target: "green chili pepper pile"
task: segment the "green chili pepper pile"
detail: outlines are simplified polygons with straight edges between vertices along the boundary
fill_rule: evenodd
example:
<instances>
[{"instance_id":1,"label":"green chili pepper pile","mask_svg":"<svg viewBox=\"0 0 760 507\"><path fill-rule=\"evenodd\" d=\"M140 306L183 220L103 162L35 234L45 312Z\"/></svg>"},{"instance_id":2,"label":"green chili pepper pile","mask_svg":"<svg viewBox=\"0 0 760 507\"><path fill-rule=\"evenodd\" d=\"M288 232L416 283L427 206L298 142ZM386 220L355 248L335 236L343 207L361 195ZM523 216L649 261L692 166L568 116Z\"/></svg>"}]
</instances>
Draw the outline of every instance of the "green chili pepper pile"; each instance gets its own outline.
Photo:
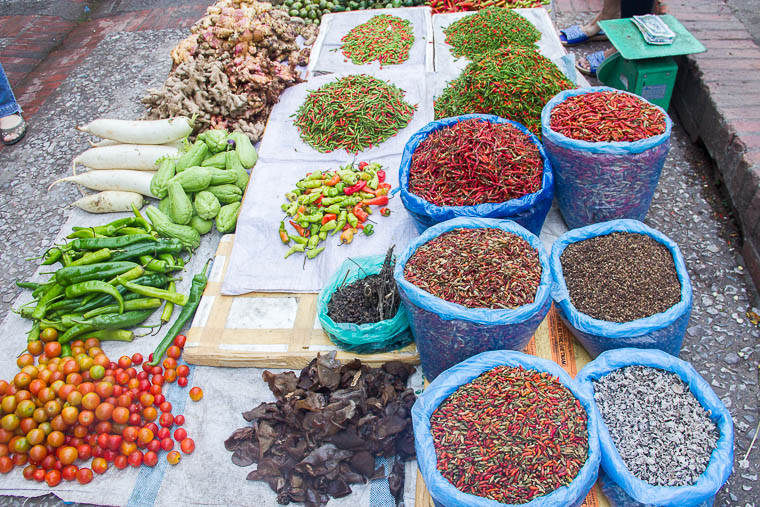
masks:
<instances>
[{"instance_id":1,"label":"green chili pepper pile","mask_svg":"<svg viewBox=\"0 0 760 507\"><path fill-rule=\"evenodd\" d=\"M341 48L343 55L351 60L355 64L362 65L376 60L381 64L401 64L409 58L409 51L415 40L410 21L386 14L382 14L373 17L368 21L355 27L342 37L343 44Z\"/></svg>"},{"instance_id":2,"label":"green chili pepper pile","mask_svg":"<svg viewBox=\"0 0 760 507\"><path fill-rule=\"evenodd\" d=\"M134 208L135 216L116 220L106 225L87 228L77 227L66 238L72 241L50 248L44 256L43 265L60 264L46 283L19 282L19 286L33 290L33 301L19 310L20 316L34 320L34 325L28 336L28 341L38 340L41 330L48 328L55 329L58 343L65 345L80 335L99 336L101 340L131 341L135 334L127 329L140 325L165 303L184 305L188 304L188 296L175 292L170 284L169 273L183 269L185 262L180 255L187 247L181 240L173 238L159 238L159 233ZM167 322L172 315L166 308L161 318Z\"/></svg>"},{"instance_id":3,"label":"green chili pepper pile","mask_svg":"<svg viewBox=\"0 0 760 507\"><path fill-rule=\"evenodd\" d=\"M541 38L541 34L532 23L519 14L511 10L493 6L482 10L477 13L463 18L449 25L444 31L446 35L445 42L452 47L451 53L456 57L470 57L510 45L531 46Z\"/></svg>"},{"instance_id":4,"label":"green chili pepper pile","mask_svg":"<svg viewBox=\"0 0 760 507\"><path fill-rule=\"evenodd\" d=\"M361 74L347 76L328 83L316 90L310 91L304 103L299 107L294 124L298 127L302 139L318 151L327 152L342 148L349 152L356 153L374 145L380 144L408 125L417 107L409 104L403 100L405 92L396 86L370 76Z\"/></svg>"},{"instance_id":5,"label":"green chili pepper pile","mask_svg":"<svg viewBox=\"0 0 760 507\"><path fill-rule=\"evenodd\" d=\"M285 259L295 253L305 253L308 260L317 257L325 248L318 245L329 236L340 232L340 244L351 243L355 234L361 229L367 237L374 233L373 225L368 223L368 216L372 213L371 206L386 206L391 185L385 181L385 172L379 163L360 162L357 169L351 164L334 171L316 171L308 174L296 184L296 188L285 196L289 202L281 204L281 208L291 219L287 221L295 233L290 234L284 220L279 225L279 236L282 243L290 247L285 254Z\"/></svg>"},{"instance_id":6,"label":"green chili pepper pile","mask_svg":"<svg viewBox=\"0 0 760 507\"><path fill-rule=\"evenodd\" d=\"M554 96L562 90L576 87L551 61L532 48L516 46L511 46L477 56L474 62L470 63L459 77L449 83L443 93L434 103L436 119L473 113L492 114L521 123L539 137L541 132L540 115L543 106Z\"/></svg>"}]
</instances>

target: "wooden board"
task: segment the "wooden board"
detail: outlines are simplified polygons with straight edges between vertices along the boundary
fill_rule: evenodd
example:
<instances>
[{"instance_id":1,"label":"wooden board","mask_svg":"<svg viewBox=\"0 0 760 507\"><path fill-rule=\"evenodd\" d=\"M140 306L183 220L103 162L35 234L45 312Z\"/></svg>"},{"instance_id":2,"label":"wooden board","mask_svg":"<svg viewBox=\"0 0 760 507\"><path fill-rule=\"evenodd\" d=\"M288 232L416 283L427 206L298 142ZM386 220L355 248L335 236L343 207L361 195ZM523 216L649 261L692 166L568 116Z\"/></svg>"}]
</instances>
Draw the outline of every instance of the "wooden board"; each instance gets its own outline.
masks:
<instances>
[{"instance_id":1,"label":"wooden board","mask_svg":"<svg viewBox=\"0 0 760 507\"><path fill-rule=\"evenodd\" d=\"M317 293L252 293L236 296L221 296L221 287L227 268L235 235L227 235L222 237L216 252L212 273L189 331L183 357L188 363L211 366L284 368L301 369L313 359L317 352L337 350L336 358L345 361L355 357L375 366L393 360L414 364L419 364L419 357L414 343L398 351L373 354L357 354L340 350L323 331L317 320Z\"/></svg>"},{"instance_id":2,"label":"wooden board","mask_svg":"<svg viewBox=\"0 0 760 507\"><path fill-rule=\"evenodd\" d=\"M586 351L575 339L562 322L557 313L556 307L552 307L546 318L539 327L524 351L526 353L554 361L566 370L565 371L574 378L578 372L591 359ZM433 507L434 503L425 485L423 477L418 471L416 486L415 507ZM581 505L585 507L610 507L609 501L602 495L598 482Z\"/></svg>"}]
</instances>

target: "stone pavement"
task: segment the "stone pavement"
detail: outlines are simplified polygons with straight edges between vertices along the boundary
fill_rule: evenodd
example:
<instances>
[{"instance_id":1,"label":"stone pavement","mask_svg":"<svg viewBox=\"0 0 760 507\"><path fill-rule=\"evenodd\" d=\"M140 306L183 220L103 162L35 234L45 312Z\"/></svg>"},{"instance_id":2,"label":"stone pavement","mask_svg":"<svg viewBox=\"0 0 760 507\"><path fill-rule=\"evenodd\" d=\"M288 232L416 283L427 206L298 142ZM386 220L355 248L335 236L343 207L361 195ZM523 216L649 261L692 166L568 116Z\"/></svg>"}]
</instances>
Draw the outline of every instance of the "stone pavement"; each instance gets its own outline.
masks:
<instances>
[{"instance_id":1,"label":"stone pavement","mask_svg":"<svg viewBox=\"0 0 760 507\"><path fill-rule=\"evenodd\" d=\"M58 186L47 192L47 185L70 172L70 158L86 147L86 136L74 130L75 124L103 115L137 118L143 110L138 100L145 89L163 81L170 66L168 51L212 0L117 0L82 2L71 0L0 0L0 57L29 120L29 136L19 145L0 151L0 291L0 319L4 319L18 293L12 281L29 278L36 265L23 259L46 250L67 213L64 206L78 193L73 186ZM732 211L732 200L720 183L721 159L705 137L708 131L695 136L684 116L708 109L706 103L698 102L671 109L676 125L673 132L672 147L646 222L672 238L682 249L694 288L694 306L681 357L692 362L732 412L736 426L736 457L734 474L718 496L716 506L757 506L760 442L756 445L743 463L758 424L758 367L760 328L745 315L749 309L758 312L758 295L747 272L741 237L746 221ZM555 0L554 14L558 26L588 19L601 5L601 0ZM740 128L757 121L757 108L736 119ZM716 89L740 81L724 68L727 79L713 81ZM574 48L573 52L582 53L605 47L602 42ZM693 2L705 9L713 3L723 12L721 0ZM731 43L711 42L717 51L721 43L733 48L732 29L723 34ZM27 504L61 505L52 496ZM19 498L0 497L0 505L20 505ZM730 63L727 47L721 59ZM705 148L692 142L701 136ZM9 372L0 372L0 378L9 376ZM684 93L681 79L678 93Z\"/></svg>"}]
</instances>

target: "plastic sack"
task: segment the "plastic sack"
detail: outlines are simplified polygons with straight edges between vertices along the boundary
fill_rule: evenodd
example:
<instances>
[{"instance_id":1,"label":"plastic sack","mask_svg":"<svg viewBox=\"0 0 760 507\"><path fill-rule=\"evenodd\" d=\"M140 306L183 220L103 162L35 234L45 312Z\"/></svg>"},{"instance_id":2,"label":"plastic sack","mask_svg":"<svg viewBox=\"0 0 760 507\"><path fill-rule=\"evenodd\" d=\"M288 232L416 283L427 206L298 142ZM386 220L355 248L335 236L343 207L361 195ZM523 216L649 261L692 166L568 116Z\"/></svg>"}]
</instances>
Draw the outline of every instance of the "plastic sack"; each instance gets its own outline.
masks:
<instances>
[{"instance_id":1,"label":"plastic sack","mask_svg":"<svg viewBox=\"0 0 760 507\"><path fill-rule=\"evenodd\" d=\"M553 281L552 296L559 309L561 319L592 357L606 350L625 347L652 348L660 349L675 356L679 354L690 316L692 304L692 289L688 273L680 250L676 244L663 234L636 220L614 220L572 230L562 235L553 243L551 255L551 266ZM678 279L681 285L681 300L666 311L648 317L622 323L599 320L577 310L571 301L563 273L560 256L569 244L600 236L607 235L614 232L625 232L646 234L667 247L673 258Z\"/></svg>"},{"instance_id":2,"label":"plastic sack","mask_svg":"<svg viewBox=\"0 0 760 507\"><path fill-rule=\"evenodd\" d=\"M593 381L617 369L632 365L653 367L677 374L689 387L690 391L710 414L710 419L717 424L720 437L712 454L706 470L693 485L676 487L654 486L633 476L628 470L614 444L596 404L593 409L596 413L602 457L602 466L609 479L621 488L626 495L616 494L616 489L606 487L612 494L610 500L613 506L655 505L665 507L692 507L712 504L714 496L727 480L731 473L733 465L733 448L734 442L733 423L730 413L707 383L689 363L658 350L646 350L631 348L626 348L605 352L585 366L576 377L580 390L587 396L594 397Z\"/></svg>"},{"instance_id":3,"label":"plastic sack","mask_svg":"<svg viewBox=\"0 0 760 507\"><path fill-rule=\"evenodd\" d=\"M638 502L626 494L624 490L617 484L602 470L600 470L598 482L602 493L609 502L612 507L650 507L649 505ZM695 505L695 507L712 507L714 503L714 496L703 502Z\"/></svg>"},{"instance_id":4,"label":"plastic sack","mask_svg":"<svg viewBox=\"0 0 760 507\"><path fill-rule=\"evenodd\" d=\"M429 385L417 399L412 408L412 420L414 431L417 462L427 487L436 504L451 507L457 506L492 507L509 505L460 491L440 474L437 468L437 458L430 426L430 418L437 407L461 386L468 383L487 371L501 365L530 369L551 373L576 396L587 415L589 452L586 462L570 484L520 506L525 507L565 507L581 505L596 481L601 458L597 420L599 414L594 405L593 397L580 389L575 381L557 364L548 360L514 351L491 351L476 355L448 369Z\"/></svg>"},{"instance_id":5,"label":"plastic sack","mask_svg":"<svg viewBox=\"0 0 760 507\"><path fill-rule=\"evenodd\" d=\"M521 350L525 347L551 307L551 273L548 258L539 239L521 226L512 221L463 217L453 219L429 228L403 251L397 259L394 274L417 346L424 375L429 380L436 378L442 371L467 358L485 351L508 349ZM457 228L497 228L522 237L537 251L542 270L540 283L533 303L514 309L500 309L470 308L438 298L405 280L404 267L417 248L445 232Z\"/></svg>"},{"instance_id":6,"label":"plastic sack","mask_svg":"<svg viewBox=\"0 0 760 507\"><path fill-rule=\"evenodd\" d=\"M328 315L327 305L336 289L343 284L348 284L360 278L379 273L386 255L371 256L345 260L333 276L329 279L319 295L317 305L317 314L321 325L332 341L343 349L358 353L371 353L399 349L411 343L412 339L406 310L401 303L394 317L375 323L357 325L350 323L336 323Z\"/></svg>"},{"instance_id":7,"label":"plastic sack","mask_svg":"<svg viewBox=\"0 0 760 507\"><path fill-rule=\"evenodd\" d=\"M500 218L513 220L538 236L551 206L554 193L554 179L551 164L539 140L521 124L494 115L480 114L467 114L433 121L415 133L406 143L401 160L399 176L401 199L408 212L413 218L420 233L438 223L458 217ZM409 177L413 154L416 149L431 133L462 121L475 118L499 124L510 124L529 136L532 142L538 147L541 157L544 162L541 189L537 192L501 203L487 203L471 206L438 206L414 194L409 191Z\"/></svg>"},{"instance_id":8,"label":"plastic sack","mask_svg":"<svg viewBox=\"0 0 760 507\"><path fill-rule=\"evenodd\" d=\"M633 142L591 142L571 139L550 129L550 119L553 108L572 96L602 91L613 91L617 93L628 93L647 103L646 99L634 94L608 87L587 87L562 91L549 101L542 110L542 140L555 174L556 192L561 213L568 227L572 229L599 222L623 218L643 220L647 213L669 149L672 123L666 111L655 105L665 116L666 128L664 134Z\"/></svg>"}]
</instances>

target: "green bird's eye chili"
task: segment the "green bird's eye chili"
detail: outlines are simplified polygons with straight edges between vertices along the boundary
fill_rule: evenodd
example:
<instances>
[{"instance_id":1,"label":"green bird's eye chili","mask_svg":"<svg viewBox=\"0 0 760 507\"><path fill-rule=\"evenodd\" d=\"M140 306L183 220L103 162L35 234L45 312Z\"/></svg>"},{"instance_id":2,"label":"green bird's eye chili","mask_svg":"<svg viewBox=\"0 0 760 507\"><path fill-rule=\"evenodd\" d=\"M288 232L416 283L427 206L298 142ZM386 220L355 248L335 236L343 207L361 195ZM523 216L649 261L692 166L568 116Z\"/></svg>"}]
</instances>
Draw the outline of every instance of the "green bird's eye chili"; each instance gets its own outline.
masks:
<instances>
[{"instance_id":1,"label":"green bird's eye chili","mask_svg":"<svg viewBox=\"0 0 760 507\"><path fill-rule=\"evenodd\" d=\"M572 139L594 142L633 142L663 134L666 128L665 115L656 107L631 94L611 91L601 91L569 97L551 110L550 125L552 130Z\"/></svg>"},{"instance_id":2,"label":"green bird's eye chili","mask_svg":"<svg viewBox=\"0 0 760 507\"><path fill-rule=\"evenodd\" d=\"M496 309L515 308L534 302L542 272L537 251L524 239L514 234L496 228L459 228L447 232L418 247L405 266L404 279L439 298L471 308L487 308Z\"/></svg>"},{"instance_id":3,"label":"green bird's eye chili","mask_svg":"<svg viewBox=\"0 0 760 507\"><path fill-rule=\"evenodd\" d=\"M374 61L378 61L381 65L402 63L409 58L409 51L415 40L410 21L386 14L373 16L369 21L352 28L341 40L343 44L340 49L345 57L349 59L355 64L360 65Z\"/></svg>"},{"instance_id":4,"label":"green bird's eye chili","mask_svg":"<svg viewBox=\"0 0 760 507\"><path fill-rule=\"evenodd\" d=\"M347 76L328 83L316 90L310 91L305 101L298 109L294 123L298 129L302 140L321 152L329 152L341 148L351 153L356 153L370 147L380 144L408 125L417 107L404 101L404 91L394 85L367 75L360 74Z\"/></svg>"},{"instance_id":5,"label":"green bird's eye chili","mask_svg":"<svg viewBox=\"0 0 760 507\"><path fill-rule=\"evenodd\" d=\"M574 88L574 84L566 78L555 64L531 47L511 46L477 56L473 62L468 65L459 77L449 83L434 105L436 119L472 113L493 114L522 124L535 134L540 137L540 113L545 104L553 97L562 90Z\"/></svg>"},{"instance_id":6,"label":"green bird's eye chili","mask_svg":"<svg viewBox=\"0 0 760 507\"><path fill-rule=\"evenodd\" d=\"M497 7L488 7L475 14L462 18L448 26L444 31L446 35L445 42L452 47L451 52L456 57L469 57L510 45L531 46L540 40L541 34L527 19L511 10Z\"/></svg>"},{"instance_id":7,"label":"green bird's eye chili","mask_svg":"<svg viewBox=\"0 0 760 507\"><path fill-rule=\"evenodd\" d=\"M557 378L547 373L518 367L497 366L457 389L433 412L430 421L439 472L460 491L508 504L523 504L569 484L576 476L586 461L588 453L587 415L577 399Z\"/></svg>"},{"instance_id":8,"label":"green bird's eye chili","mask_svg":"<svg viewBox=\"0 0 760 507\"><path fill-rule=\"evenodd\" d=\"M528 136L510 124L498 124L474 119L462 121L431 133L414 151L409 174L409 191L414 194L438 206L469 206L487 203L505 202L540 190L543 172L543 163L538 148Z\"/></svg>"}]
</instances>

